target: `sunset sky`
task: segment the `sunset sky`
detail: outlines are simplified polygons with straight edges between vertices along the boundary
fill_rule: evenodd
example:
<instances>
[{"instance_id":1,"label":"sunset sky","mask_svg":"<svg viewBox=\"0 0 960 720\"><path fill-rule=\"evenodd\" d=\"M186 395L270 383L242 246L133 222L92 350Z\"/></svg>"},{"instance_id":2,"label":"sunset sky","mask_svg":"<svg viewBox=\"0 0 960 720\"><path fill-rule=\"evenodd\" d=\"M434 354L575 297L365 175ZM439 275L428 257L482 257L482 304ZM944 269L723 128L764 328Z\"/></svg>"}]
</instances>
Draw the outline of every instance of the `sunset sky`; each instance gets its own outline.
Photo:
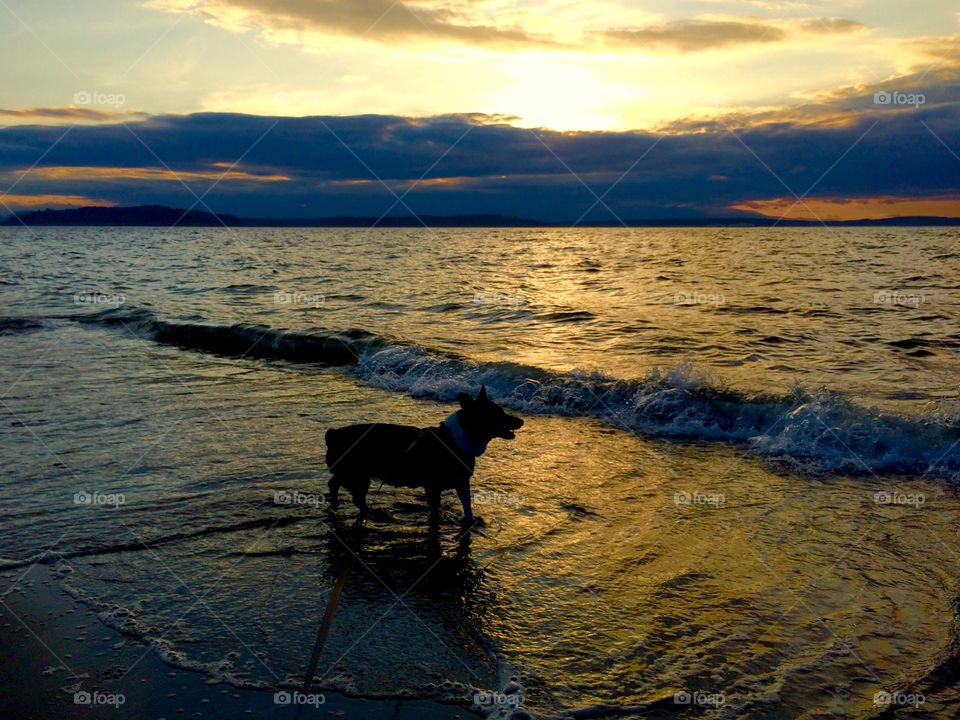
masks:
<instances>
[{"instance_id":1,"label":"sunset sky","mask_svg":"<svg viewBox=\"0 0 960 720\"><path fill-rule=\"evenodd\" d=\"M7 69L0 105L0 214L20 209L98 204L158 203L248 216L309 217L340 215L499 213L573 222L748 214L825 220L904 215L960 215L960 10L954 1L684 1L673 3L604 0L83 0L0 0L0 60Z\"/></svg>"}]
</instances>

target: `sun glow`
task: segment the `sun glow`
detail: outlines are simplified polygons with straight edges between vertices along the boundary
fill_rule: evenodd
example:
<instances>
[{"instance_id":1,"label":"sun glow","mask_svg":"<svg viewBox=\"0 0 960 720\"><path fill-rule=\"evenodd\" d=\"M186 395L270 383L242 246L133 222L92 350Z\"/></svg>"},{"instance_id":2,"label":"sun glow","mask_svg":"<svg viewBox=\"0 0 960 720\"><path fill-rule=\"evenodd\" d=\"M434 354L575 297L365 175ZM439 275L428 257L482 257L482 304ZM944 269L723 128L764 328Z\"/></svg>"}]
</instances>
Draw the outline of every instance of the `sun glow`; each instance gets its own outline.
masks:
<instances>
[{"instance_id":1,"label":"sun glow","mask_svg":"<svg viewBox=\"0 0 960 720\"><path fill-rule=\"evenodd\" d=\"M637 101L643 100L647 94L642 87L631 87L599 78L586 64L535 54L524 54L509 57L501 62L501 69L507 80L503 86L482 101L485 111L492 113L510 113L519 117L518 125L529 127L547 127L558 130L573 130L582 129L605 130L622 129L623 119L615 105L631 98Z\"/></svg>"}]
</instances>

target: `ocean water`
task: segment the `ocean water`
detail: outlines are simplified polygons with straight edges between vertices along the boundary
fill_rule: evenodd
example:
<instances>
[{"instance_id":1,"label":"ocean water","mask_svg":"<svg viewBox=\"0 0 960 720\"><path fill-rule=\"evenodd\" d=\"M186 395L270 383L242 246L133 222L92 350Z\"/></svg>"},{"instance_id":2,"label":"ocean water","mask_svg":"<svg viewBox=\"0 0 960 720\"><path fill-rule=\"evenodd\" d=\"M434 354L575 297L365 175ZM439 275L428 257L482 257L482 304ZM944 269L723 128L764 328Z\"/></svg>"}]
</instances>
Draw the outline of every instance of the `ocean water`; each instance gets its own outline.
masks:
<instances>
[{"instance_id":1,"label":"ocean water","mask_svg":"<svg viewBox=\"0 0 960 720\"><path fill-rule=\"evenodd\" d=\"M0 449L0 569L10 585L39 561L54 566L64 587L97 610L103 622L144 640L165 660L240 686L277 689L302 682L324 604L348 553L356 554L315 685L360 696L425 698L504 715L521 705L537 717L616 717L656 710L662 717L954 717L960 712L958 614L960 434L960 233L955 229L525 229L359 230L6 228L0 231ZM356 527L352 506L324 507L323 431L330 426L375 421L434 425L451 411L456 394L484 382L494 398L527 421L514 442L493 441L474 477L475 505L488 522L486 533L459 540L452 495L440 534L431 536L418 492L374 487L370 500L394 519Z\"/></svg>"}]
</instances>

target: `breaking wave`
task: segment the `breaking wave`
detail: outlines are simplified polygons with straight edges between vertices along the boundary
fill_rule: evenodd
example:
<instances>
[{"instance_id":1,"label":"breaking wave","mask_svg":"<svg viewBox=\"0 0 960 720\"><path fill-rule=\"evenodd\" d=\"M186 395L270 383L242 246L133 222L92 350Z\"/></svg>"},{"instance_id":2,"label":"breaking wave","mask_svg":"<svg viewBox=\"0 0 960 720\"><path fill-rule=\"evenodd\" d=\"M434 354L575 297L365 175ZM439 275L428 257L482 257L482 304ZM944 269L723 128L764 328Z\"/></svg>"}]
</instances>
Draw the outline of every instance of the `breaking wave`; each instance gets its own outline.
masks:
<instances>
[{"instance_id":1,"label":"breaking wave","mask_svg":"<svg viewBox=\"0 0 960 720\"><path fill-rule=\"evenodd\" d=\"M143 309L108 311L69 319L105 326L120 326L161 343L217 354L343 367L367 384L421 398L448 401L484 382L492 396L505 407L527 413L597 418L615 427L647 436L735 443L804 474L910 474L957 481L960 477L960 424L956 415L937 410L921 415L898 415L859 405L839 393L822 389L811 391L796 387L779 394L748 394L711 380L689 362L636 379L622 379L587 370L562 373L527 365L503 362L482 362L362 330L295 332L248 324L224 325L162 321Z\"/></svg>"}]
</instances>

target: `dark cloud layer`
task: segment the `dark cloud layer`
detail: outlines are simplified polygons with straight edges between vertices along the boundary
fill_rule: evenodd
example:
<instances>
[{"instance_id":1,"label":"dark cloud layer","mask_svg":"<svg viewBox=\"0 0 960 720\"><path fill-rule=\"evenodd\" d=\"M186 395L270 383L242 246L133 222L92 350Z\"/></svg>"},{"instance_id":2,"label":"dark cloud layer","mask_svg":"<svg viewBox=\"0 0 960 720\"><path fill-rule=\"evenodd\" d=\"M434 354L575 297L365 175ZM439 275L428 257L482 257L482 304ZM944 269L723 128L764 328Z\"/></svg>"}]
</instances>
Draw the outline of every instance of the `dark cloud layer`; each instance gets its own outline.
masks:
<instances>
[{"instance_id":1,"label":"dark cloud layer","mask_svg":"<svg viewBox=\"0 0 960 720\"><path fill-rule=\"evenodd\" d=\"M307 217L355 214L376 216L389 209L414 182L424 178L403 200L412 211L425 214L497 213L555 220L575 220L597 201L584 184L600 196L616 183L603 202L625 219L729 215L731 204L802 194L815 185L812 197L960 197L960 161L945 145L960 155L960 80L950 84L927 89L926 103L918 108L875 105L872 92L814 108L842 120L819 124L799 111L792 116L674 124L665 135L651 132L559 132L516 128L497 119L471 115L407 118L374 115L343 117L280 118L227 114L159 116L135 123L75 127L41 160L39 173L28 174L17 184L17 193L81 195L118 203L192 204L195 198L173 175L162 180L154 173L70 173L69 168L150 168L185 175L184 182L199 196L212 187L215 175L244 158L205 198L206 205L217 212L274 217ZM0 129L0 171L10 183L42 156L65 132L61 126L19 126ZM599 203L586 219L609 220L614 216Z\"/></svg>"}]
</instances>

